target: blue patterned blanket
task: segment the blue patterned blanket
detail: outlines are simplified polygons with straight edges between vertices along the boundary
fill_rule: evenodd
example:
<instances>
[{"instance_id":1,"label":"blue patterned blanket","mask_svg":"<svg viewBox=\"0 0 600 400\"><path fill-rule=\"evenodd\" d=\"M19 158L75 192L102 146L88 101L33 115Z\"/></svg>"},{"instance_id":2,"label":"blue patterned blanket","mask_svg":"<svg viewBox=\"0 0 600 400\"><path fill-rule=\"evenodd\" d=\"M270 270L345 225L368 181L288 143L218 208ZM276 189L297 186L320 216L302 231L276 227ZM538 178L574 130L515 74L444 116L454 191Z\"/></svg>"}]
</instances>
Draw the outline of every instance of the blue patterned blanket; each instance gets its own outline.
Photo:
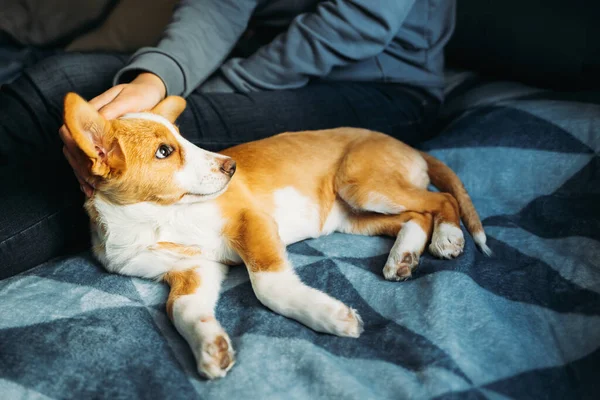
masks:
<instances>
[{"instance_id":1,"label":"blue patterned blanket","mask_svg":"<svg viewBox=\"0 0 600 400\"><path fill-rule=\"evenodd\" d=\"M464 255L454 260L437 260L425 254L413 280L401 283L384 281L381 271L392 243L390 239L337 234L292 245L288 250L301 277L312 286L324 290L356 308L365 321L365 333L357 340L315 333L296 322L270 312L256 300L243 267L231 270L216 314L229 333L237 352L237 364L225 379L209 382L198 379L191 352L167 319L164 308L168 288L163 284L107 274L86 254L53 261L0 283L0 399L94 398L223 398L284 399L519 398L600 398L600 156L600 93L551 93L511 83L486 83L470 77L452 90L440 124L441 133L421 146L452 166L467 186L484 223L495 257L487 258L477 251L468 234Z\"/></svg>"}]
</instances>

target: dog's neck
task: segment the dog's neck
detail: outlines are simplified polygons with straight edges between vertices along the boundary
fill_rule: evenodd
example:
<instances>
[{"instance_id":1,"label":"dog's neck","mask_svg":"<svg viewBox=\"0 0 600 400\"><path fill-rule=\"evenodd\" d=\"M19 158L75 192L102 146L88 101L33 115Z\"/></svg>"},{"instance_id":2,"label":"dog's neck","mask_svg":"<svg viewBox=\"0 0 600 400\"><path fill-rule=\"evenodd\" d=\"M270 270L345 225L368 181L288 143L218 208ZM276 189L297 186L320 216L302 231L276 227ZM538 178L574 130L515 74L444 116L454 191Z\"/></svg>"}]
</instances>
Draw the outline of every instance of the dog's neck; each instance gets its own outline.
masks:
<instances>
[{"instance_id":1,"label":"dog's neck","mask_svg":"<svg viewBox=\"0 0 600 400\"><path fill-rule=\"evenodd\" d=\"M101 193L96 193L87 201L86 208L94 208L98 216L104 223L115 223L120 225L125 220L132 221L143 224L159 224L163 221L168 221L178 214L183 214L190 213L201 214L213 212L216 206L216 201L213 200L184 203L186 202L175 203L170 205L163 205L148 201L129 204L117 204L109 200L109 198Z\"/></svg>"}]
</instances>

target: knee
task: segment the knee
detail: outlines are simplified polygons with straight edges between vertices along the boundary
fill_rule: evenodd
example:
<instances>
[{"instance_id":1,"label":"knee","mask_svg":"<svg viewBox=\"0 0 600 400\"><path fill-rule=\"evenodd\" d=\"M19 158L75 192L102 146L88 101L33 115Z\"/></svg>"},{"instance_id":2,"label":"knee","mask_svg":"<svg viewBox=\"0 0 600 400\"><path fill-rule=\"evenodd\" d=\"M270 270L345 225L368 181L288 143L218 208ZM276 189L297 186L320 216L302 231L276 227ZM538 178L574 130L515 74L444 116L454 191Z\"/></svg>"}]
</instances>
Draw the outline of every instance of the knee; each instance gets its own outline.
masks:
<instances>
[{"instance_id":1,"label":"knee","mask_svg":"<svg viewBox=\"0 0 600 400\"><path fill-rule=\"evenodd\" d=\"M37 91L45 96L50 103L60 100L67 92L74 91L87 98L95 96L112 86L112 80L117 71L124 66L126 57L121 55L84 53L63 53L46 58L23 71L24 78L36 87Z\"/></svg>"},{"instance_id":2,"label":"knee","mask_svg":"<svg viewBox=\"0 0 600 400\"><path fill-rule=\"evenodd\" d=\"M459 210L459 206L457 201L455 197L451 194L450 193L442 192L441 194L443 197L442 204L450 204L453 209L457 211Z\"/></svg>"},{"instance_id":3,"label":"knee","mask_svg":"<svg viewBox=\"0 0 600 400\"><path fill-rule=\"evenodd\" d=\"M430 230L432 226L433 222L433 217L431 213L427 212L425 213L412 213L410 216L410 220L413 221L419 225L426 232Z\"/></svg>"}]
</instances>

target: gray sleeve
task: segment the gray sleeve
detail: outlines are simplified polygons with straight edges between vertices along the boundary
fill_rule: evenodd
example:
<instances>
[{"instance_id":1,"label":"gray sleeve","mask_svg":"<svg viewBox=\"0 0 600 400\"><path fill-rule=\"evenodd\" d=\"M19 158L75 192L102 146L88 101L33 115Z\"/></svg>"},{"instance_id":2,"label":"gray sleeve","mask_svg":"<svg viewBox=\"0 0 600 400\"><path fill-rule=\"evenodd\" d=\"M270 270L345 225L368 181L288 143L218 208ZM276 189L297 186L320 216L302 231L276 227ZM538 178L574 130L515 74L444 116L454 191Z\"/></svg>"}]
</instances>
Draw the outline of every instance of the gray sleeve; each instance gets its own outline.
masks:
<instances>
[{"instance_id":1,"label":"gray sleeve","mask_svg":"<svg viewBox=\"0 0 600 400\"><path fill-rule=\"evenodd\" d=\"M235 58L228 61L222 68L223 73L236 89L242 91L286 89L304 86L312 78L326 76L335 67L342 66L374 56L383 51L397 33L417 0L330 0L319 3L315 12L303 14L294 19L287 31L246 59Z\"/></svg>"},{"instance_id":2,"label":"gray sleeve","mask_svg":"<svg viewBox=\"0 0 600 400\"><path fill-rule=\"evenodd\" d=\"M166 87L167 95L178 95L187 96L220 66L245 30L258 0L182 0L158 45L154 47L146 47L139 50L132 56L127 65L115 75L114 84L129 82L139 73L143 71L153 73L161 78Z\"/></svg>"}]
</instances>

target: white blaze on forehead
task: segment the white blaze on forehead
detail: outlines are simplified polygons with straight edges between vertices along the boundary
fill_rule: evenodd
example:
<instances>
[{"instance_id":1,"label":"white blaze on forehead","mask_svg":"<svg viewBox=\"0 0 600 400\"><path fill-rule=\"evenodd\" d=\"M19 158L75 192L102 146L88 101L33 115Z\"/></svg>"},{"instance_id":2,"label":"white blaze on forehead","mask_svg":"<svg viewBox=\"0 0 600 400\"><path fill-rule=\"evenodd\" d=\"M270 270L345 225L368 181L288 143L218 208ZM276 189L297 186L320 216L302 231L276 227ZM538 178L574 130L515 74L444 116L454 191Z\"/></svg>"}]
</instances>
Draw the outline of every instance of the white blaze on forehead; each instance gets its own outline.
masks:
<instances>
[{"instance_id":1,"label":"white blaze on forehead","mask_svg":"<svg viewBox=\"0 0 600 400\"><path fill-rule=\"evenodd\" d=\"M175 174L175 178L186 191L196 194L206 194L216 192L223 188L228 181L223 174L219 173L219 161L228 158L219 154L207 151L196 146L181 136L173 124L165 118L159 115L147 112L139 113L127 113L119 119L141 119L155 122L160 124L167 128L185 151L186 156L183 167Z\"/></svg>"},{"instance_id":2,"label":"white blaze on forehead","mask_svg":"<svg viewBox=\"0 0 600 400\"><path fill-rule=\"evenodd\" d=\"M159 123L165 126L171 133L177 137L179 136L179 133L173 124L168 120L164 117L157 114L146 112L140 112L138 113L128 113L120 117L119 119L140 119L147 120Z\"/></svg>"}]
</instances>

